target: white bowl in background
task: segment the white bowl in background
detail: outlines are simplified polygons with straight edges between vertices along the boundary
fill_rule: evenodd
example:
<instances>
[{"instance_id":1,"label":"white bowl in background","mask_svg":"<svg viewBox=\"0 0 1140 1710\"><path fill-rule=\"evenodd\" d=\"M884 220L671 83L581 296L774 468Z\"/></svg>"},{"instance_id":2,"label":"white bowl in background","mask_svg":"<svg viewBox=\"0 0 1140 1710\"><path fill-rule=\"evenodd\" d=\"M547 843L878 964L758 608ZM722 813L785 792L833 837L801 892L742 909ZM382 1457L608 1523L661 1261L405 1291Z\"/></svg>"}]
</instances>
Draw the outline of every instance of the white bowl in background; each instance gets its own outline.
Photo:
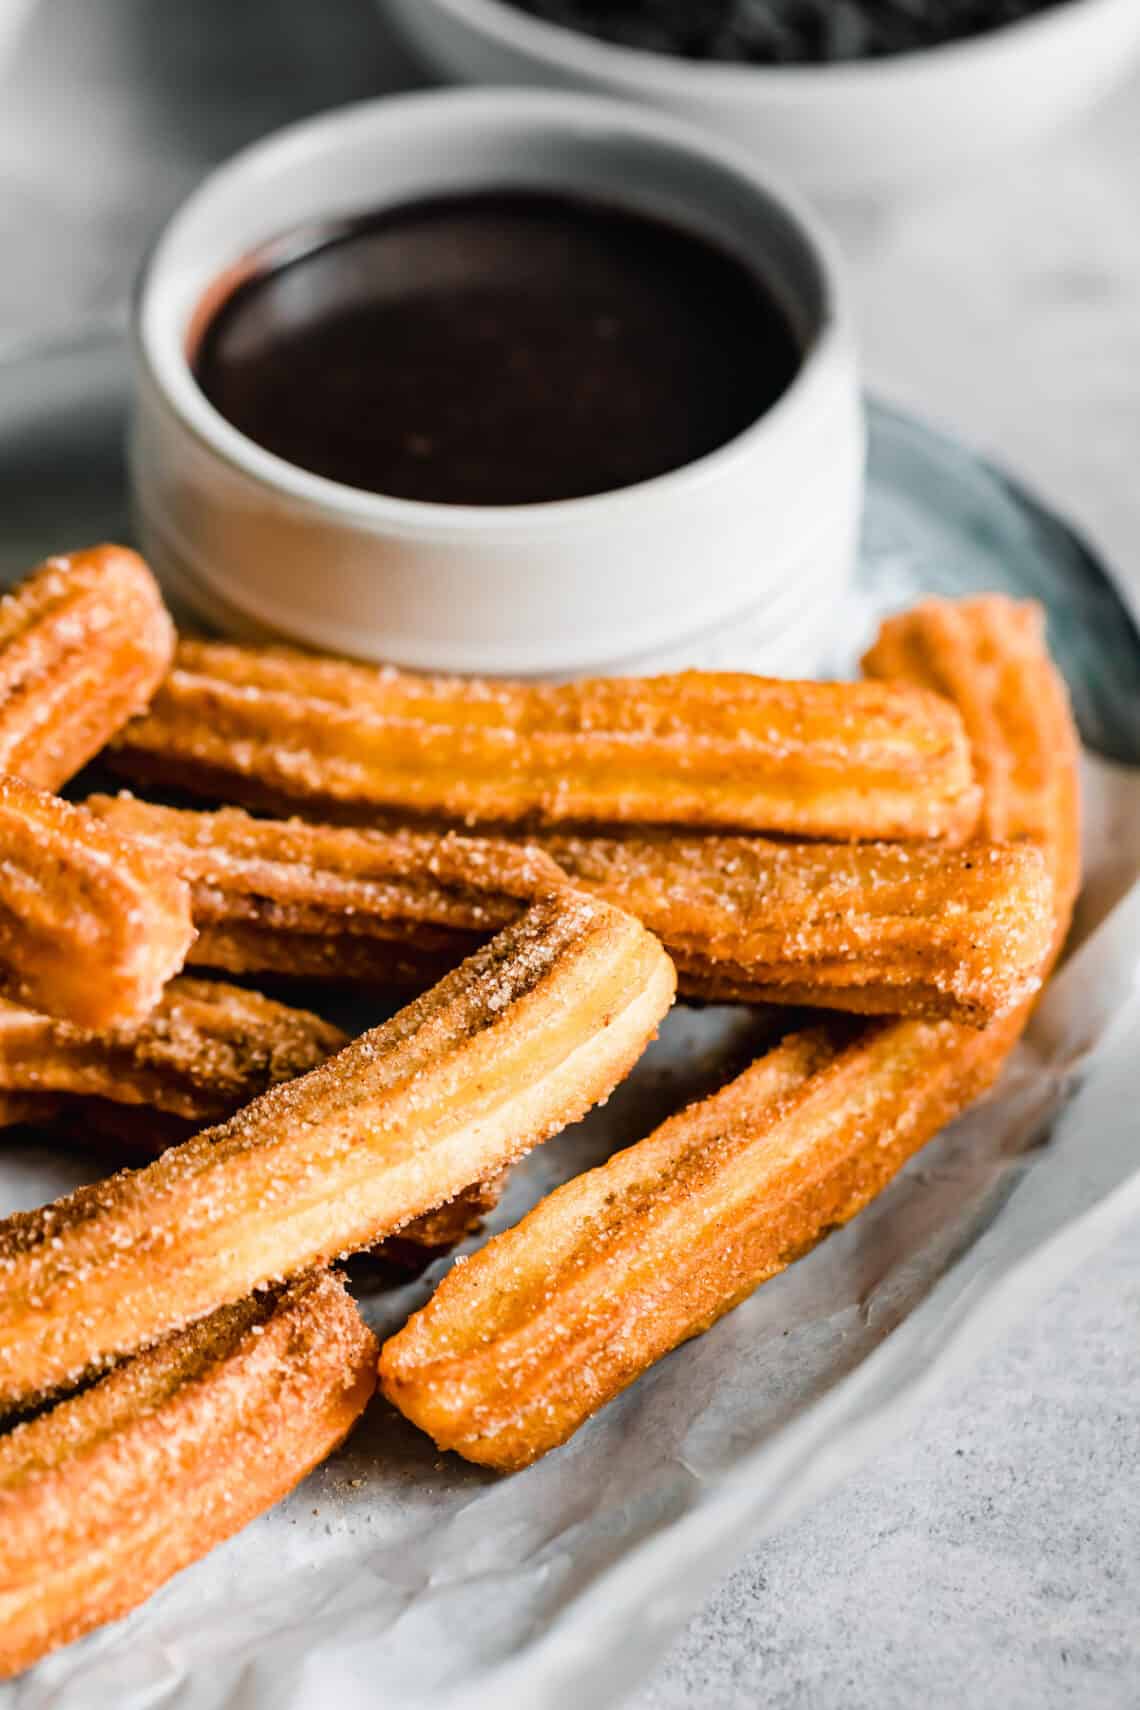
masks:
<instances>
[{"instance_id":1,"label":"white bowl in background","mask_svg":"<svg viewBox=\"0 0 1140 1710\"><path fill-rule=\"evenodd\" d=\"M781 633L812 609L835 612L853 562L862 495L863 429L852 340L830 251L809 217L770 184L755 162L664 116L591 97L512 91L452 91L374 101L292 127L244 152L208 179L172 219L144 271L135 316L136 389L130 460L135 513L144 549L175 591L208 619L231 631L276 634L326 650L426 669L525 673L586 671L651 651L773 600L771 669L779 670ZM217 414L198 387L188 357L189 332L208 292L251 251L296 227L437 194L504 186L560 189L618 199L718 237L755 265L787 308L806 354L796 378L774 407L730 443L679 470L611 494L510 508L438 505L377 496L313 475L263 450Z\"/></svg>"},{"instance_id":2,"label":"white bowl in background","mask_svg":"<svg viewBox=\"0 0 1140 1710\"><path fill-rule=\"evenodd\" d=\"M502 0L378 0L422 58L452 78L472 82L573 88L643 101L699 124L753 151L768 168L820 199L875 195L982 167L1053 129L1092 104L1140 58L1140 0L1068 0L1048 11L971 39L880 60L829 65L772 67L693 62L618 46L534 18Z\"/></svg>"}]
</instances>

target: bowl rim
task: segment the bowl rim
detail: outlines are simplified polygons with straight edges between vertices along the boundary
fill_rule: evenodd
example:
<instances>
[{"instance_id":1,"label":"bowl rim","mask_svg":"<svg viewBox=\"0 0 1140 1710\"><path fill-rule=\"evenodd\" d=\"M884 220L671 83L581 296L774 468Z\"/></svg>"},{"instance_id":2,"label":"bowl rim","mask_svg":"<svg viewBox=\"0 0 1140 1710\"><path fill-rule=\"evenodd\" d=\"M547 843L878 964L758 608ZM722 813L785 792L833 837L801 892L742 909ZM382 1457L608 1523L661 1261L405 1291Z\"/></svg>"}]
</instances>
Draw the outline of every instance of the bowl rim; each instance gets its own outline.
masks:
<instances>
[{"instance_id":1,"label":"bowl rim","mask_svg":"<svg viewBox=\"0 0 1140 1710\"><path fill-rule=\"evenodd\" d=\"M569 26L536 17L505 0L411 0L411 5L434 9L491 37L502 47L524 51L586 77L607 78L619 74L633 82L648 79L672 90L702 90L709 95L739 94L762 85L768 94L777 86L797 85L800 93L834 91L841 85L865 89L921 71L948 69L970 70L978 60L995 52L1012 52L1033 42L1063 35L1079 17L1128 11L1130 0L1060 0L1047 10L1002 24L979 35L872 59L770 66L721 61L695 61L609 42ZM407 10L408 0L397 0L401 10Z\"/></svg>"},{"instance_id":2,"label":"bowl rim","mask_svg":"<svg viewBox=\"0 0 1140 1710\"><path fill-rule=\"evenodd\" d=\"M700 126L609 95L505 87L443 88L370 98L286 126L244 148L208 176L177 209L158 236L137 275L131 315L131 340L137 366L182 426L208 453L307 513L398 534L449 537L536 534L567 526L604 526L620 511L712 483L785 432L797 416L811 418L817 394L854 346L841 266L831 237L798 195L759 166L746 150L708 135ZM262 173L341 134L429 121L438 114L440 123L505 121L579 129L588 124L601 136L616 130L702 157L709 166L735 179L789 222L814 270L820 303L817 325L787 391L740 433L704 456L651 479L593 495L526 505L496 506L450 505L373 493L309 472L265 449L228 422L206 398L193 375L182 334L155 299L162 290L165 254L183 224L217 193L248 177L252 191Z\"/></svg>"}]
</instances>

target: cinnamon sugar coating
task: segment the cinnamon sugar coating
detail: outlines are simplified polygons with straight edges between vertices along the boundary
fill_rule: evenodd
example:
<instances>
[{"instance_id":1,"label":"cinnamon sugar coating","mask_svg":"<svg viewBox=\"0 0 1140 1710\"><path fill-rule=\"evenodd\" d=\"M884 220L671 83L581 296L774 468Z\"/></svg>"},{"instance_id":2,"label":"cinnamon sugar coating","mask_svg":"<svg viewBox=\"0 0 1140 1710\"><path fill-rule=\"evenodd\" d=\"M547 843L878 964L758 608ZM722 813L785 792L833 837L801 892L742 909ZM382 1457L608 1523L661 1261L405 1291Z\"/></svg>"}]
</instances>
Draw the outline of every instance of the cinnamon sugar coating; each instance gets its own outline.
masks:
<instances>
[{"instance_id":1,"label":"cinnamon sugar coating","mask_svg":"<svg viewBox=\"0 0 1140 1710\"><path fill-rule=\"evenodd\" d=\"M151 848L189 882L198 935L192 960L236 974L278 973L293 977L418 986L430 985L538 899L565 886L564 874L537 848L494 839L418 830L380 831L289 821L254 819L237 808L201 813L160 806L125 795L90 797L84 806L104 823Z\"/></svg>"},{"instance_id":2,"label":"cinnamon sugar coating","mask_svg":"<svg viewBox=\"0 0 1140 1710\"><path fill-rule=\"evenodd\" d=\"M661 938L677 966L679 991L685 997L849 1010L866 1014L913 1015L983 1025L1037 990L1051 932L1051 887L1039 851L977 842L962 849L935 844L837 844L641 833L619 837L545 836L540 841L576 885L629 910Z\"/></svg>"},{"instance_id":3,"label":"cinnamon sugar coating","mask_svg":"<svg viewBox=\"0 0 1140 1710\"><path fill-rule=\"evenodd\" d=\"M885 621L863 663L865 671L876 678L900 680L934 689L956 703L965 725L983 795L979 835L1006 841L1023 839L1044 851L1055 884L1057 916L1065 931L1080 885L1079 743L1066 686L1047 649L1044 610L1036 603L994 594L958 601L932 599Z\"/></svg>"},{"instance_id":4,"label":"cinnamon sugar coating","mask_svg":"<svg viewBox=\"0 0 1140 1710\"><path fill-rule=\"evenodd\" d=\"M10 1408L63 1386L253 1290L370 1245L499 1171L609 1094L644 1049L673 998L674 972L659 944L634 919L591 899L563 891L539 903L425 996L309 1074L272 1088L223 1125L169 1150L145 1169L118 1175L0 1224L0 1408Z\"/></svg>"},{"instance_id":5,"label":"cinnamon sugar coating","mask_svg":"<svg viewBox=\"0 0 1140 1710\"><path fill-rule=\"evenodd\" d=\"M72 1148L95 1149L132 1165L146 1164L197 1132L204 1123L225 1120L272 1085L308 1072L348 1044L348 1036L320 1017L223 982L182 977L170 982L154 1012L141 1024L94 1034L8 1005L0 1005L0 1126L23 1126L43 1130ZM410 1224L376 1249L376 1258L406 1268L419 1268L460 1241L498 1201L501 1182L477 1184Z\"/></svg>"},{"instance_id":6,"label":"cinnamon sugar coating","mask_svg":"<svg viewBox=\"0 0 1140 1710\"><path fill-rule=\"evenodd\" d=\"M122 547L102 546L48 560L0 601L0 995L84 1026L100 1027L137 1018L153 1005L166 979L180 967L193 934L186 888L169 872L150 873L139 854L83 813L46 795L68 781L149 699L172 660L175 634L153 577L138 555Z\"/></svg>"},{"instance_id":7,"label":"cinnamon sugar coating","mask_svg":"<svg viewBox=\"0 0 1140 1710\"><path fill-rule=\"evenodd\" d=\"M720 1093L671 1119L652 1135L548 1196L521 1222L446 1276L430 1302L381 1350L381 1384L389 1398L439 1444L503 1471L523 1467L569 1437L589 1416L677 1344L701 1331L874 1198L920 1147L995 1082L1030 1016L1029 997L979 1031L948 1022L836 1023L790 1037ZM1039 850L1052 883L1046 973L1064 942L1079 881L1078 741L1060 679L1047 655L1040 618L1005 601L936 602L888 623L868 658L885 669L932 679L954 696L979 744L976 763L986 791L981 822L991 836L1023 836ZM917 625L923 645L895 645ZM1037 692L1035 709L1022 706L1021 690Z\"/></svg>"},{"instance_id":8,"label":"cinnamon sugar coating","mask_svg":"<svg viewBox=\"0 0 1140 1710\"><path fill-rule=\"evenodd\" d=\"M188 887L170 868L84 811L13 777L0 777L0 996L77 1025L97 1029L136 1021L151 1011L168 979L180 969L194 937Z\"/></svg>"},{"instance_id":9,"label":"cinnamon sugar coating","mask_svg":"<svg viewBox=\"0 0 1140 1710\"><path fill-rule=\"evenodd\" d=\"M1035 850L972 844L968 852L941 844L838 844L648 831L617 835L541 834L540 846L430 832L357 830L305 822L254 820L234 808L212 813L170 809L124 796L90 798L88 809L126 835L155 845L190 883L198 936L191 959L239 974L273 973L422 986L564 878L639 917L662 941L677 966L681 996L708 1001L766 1002L956 1019L980 1026L1034 989L1047 944L1050 892L1041 857Z\"/></svg>"},{"instance_id":10,"label":"cinnamon sugar coating","mask_svg":"<svg viewBox=\"0 0 1140 1710\"><path fill-rule=\"evenodd\" d=\"M281 1291L224 1308L119 1367L86 1391L0 1437L0 1677L18 1673L48 1652L135 1608L178 1571L200 1558L285 1495L342 1442L374 1393L376 1344L339 1279L326 1273L307 1276Z\"/></svg>"},{"instance_id":11,"label":"cinnamon sugar coating","mask_svg":"<svg viewBox=\"0 0 1140 1710\"><path fill-rule=\"evenodd\" d=\"M57 790L85 765L131 717L143 710L169 667L174 653L174 630L153 577L140 556L124 547L105 545L49 559L14 590L0 597L0 773L13 774L42 789Z\"/></svg>"},{"instance_id":12,"label":"cinnamon sugar coating","mask_svg":"<svg viewBox=\"0 0 1140 1710\"><path fill-rule=\"evenodd\" d=\"M995 1034L972 1031L964 1049L950 1023L896 1022L819 1028L793 1036L717 1094L670 1119L653 1134L548 1195L523 1221L448 1273L430 1301L381 1351L381 1385L388 1398L441 1447L498 1470L519 1470L564 1441L591 1415L677 1344L700 1332L868 1203L917 1149L987 1086L1002 1061Z\"/></svg>"},{"instance_id":13,"label":"cinnamon sugar coating","mask_svg":"<svg viewBox=\"0 0 1140 1710\"><path fill-rule=\"evenodd\" d=\"M275 649L186 640L149 712L124 730L109 758L124 775L260 807L290 803L335 817L388 811L468 824L666 823L840 838L919 838L967 835L976 819L978 797L960 719L951 705L919 688L871 683L798 683L739 674L691 672L645 679L594 679L559 685L413 675Z\"/></svg>"},{"instance_id":14,"label":"cinnamon sugar coating","mask_svg":"<svg viewBox=\"0 0 1140 1710\"><path fill-rule=\"evenodd\" d=\"M271 1085L309 1071L348 1043L346 1034L320 1017L225 983L184 976L171 981L145 1021L95 1033L6 1004L0 1006L0 1089L7 1093L40 1094L59 1110L62 1101L78 1130L89 1100L168 1114L201 1125L230 1115ZM24 1120L30 1120L35 1103L25 1107Z\"/></svg>"}]
</instances>

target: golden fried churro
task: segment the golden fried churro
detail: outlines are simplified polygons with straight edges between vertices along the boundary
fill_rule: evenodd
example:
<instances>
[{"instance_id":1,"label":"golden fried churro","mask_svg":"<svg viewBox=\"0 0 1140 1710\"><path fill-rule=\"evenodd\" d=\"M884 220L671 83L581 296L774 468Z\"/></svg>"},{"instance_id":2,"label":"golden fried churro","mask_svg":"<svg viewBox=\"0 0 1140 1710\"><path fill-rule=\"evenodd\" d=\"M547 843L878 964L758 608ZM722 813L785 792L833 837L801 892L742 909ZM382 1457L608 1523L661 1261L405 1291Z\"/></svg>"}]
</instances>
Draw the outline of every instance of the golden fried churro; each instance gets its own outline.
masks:
<instances>
[{"instance_id":1,"label":"golden fried churro","mask_svg":"<svg viewBox=\"0 0 1140 1710\"><path fill-rule=\"evenodd\" d=\"M170 665L174 650L174 631L153 578L139 555L123 547L103 546L49 559L14 591L0 598L0 773L14 774L39 787L54 791L79 771L132 716L142 711Z\"/></svg>"},{"instance_id":2,"label":"golden fried churro","mask_svg":"<svg viewBox=\"0 0 1140 1710\"><path fill-rule=\"evenodd\" d=\"M194 936L188 888L171 868L80 809L13 778L0 778L0 995L83 1027L101 1028L134 1021L152 1009L166 981L179 970Z\"/></svg>"},{"instance_id":3,"label":"golden fried churro","mask_svg":"<svg viewBox=\"0 0 1140 1710\"><path fill-rule=\"evenodd\" d=\"M869 675L931 687L955 702L965 723L983 796L979 834L1001 840L1025 839L1038 845L1048 856L1056 888L1059 919L1066 926L1080 883L1079 743L1065 685L1047 650L1043 609L1034 602L1017 602L999 594L958 601L932 599L885 621L863 664Z\"/></svg>"},{"instance_id":4,"label":"golden fried churro","mask_svg":"<svg viewBox=\"0 0 1140 1710\"><path fill-rule=\"evenodd\" d=\"M959 600L931 599L886 620L862 663L866 672L934 688L950 697L963 716L982 789L980 834L1022 842L1039 849L1050 876L1052 892L1050 943L1041 976L1047 977L1064 946L1081 880L1080 744L1066 686L1048 651L1043 610L1036 602L1018 602L997 594ZM1009 1053L1029 1018L1033 1000L1026 1000L989 1033L1000 1056Z\"/></svg>"},{"instance_id":5,"label":"golden fried churro","mask_svg":"<svg viewBox=\"0 0 1140 1710\"><path fill-rule=\"evenodd\" d=\"M307 1276L286 1289L227 1307L119 1367L89 1389L0 1438L0 1675L11 1677L50 1651L135 1608L178 1571L199 1559L285 1495L340 1444L363 1411L375 1387L376 1343L338 1279L327 1273Z\"/></svg>"},{"instance_id":6,"label":"golden fried churro","mask_svg":"<svg viewBox=\"0 0 1140 1710\"><path fill-rule=\"evenodd\" d=\"M309 1071L348 1044L346 1034L319 1017L228 984L186 977L173 980L144 1022L94 1033L8 1004L0 1005L0 1089L11 1094L71 1095L156 1110L203 1125L231 1114L271 1085Z\"/></svg>"},{"instance_id":7,"label":"golden fried churro","mask_svg":"<svg viewBox=\"0 0 1140 1710\"><path fill-rule=\"evenodd\" d=\"M67 1143L114 1153L122 1163L146 1164L197 1132L204 1123L225 1120L271 1085L310 1071L349 1043L346 1034L320 1017L221 982L181 977L171 982L153 1013L140 1025L93 1033L0 1002L0 1126L49 1127ZM476 1185L412 1223L377 1249L377 1258L407 1268L420 1267L461 1240L499 1200L500 1181Z\"/></svg>"},{"instance_id":8,"label":"golden fried churro","mask_svg":"<svg viewBox=\"0 0 1140 1710\"><path fill-rule=\"evenodd\" d=\"M636 915L662 940L678 968L681 995L708 1001L767 1002L961 1019L979 1025L1034 989L1048 938L1050 891L1037 852L976 845L967 853L943 845L825 844L659 832L618 836L544 835L538 840L575 884ZM252 820L238 809L206 813L169 809L124 796L90 798L88 809L123 833L156 845L191 883L194 918L199 931L191 959L235 973L270 972L423 986L562 877L538 848L445 834L354 830L292 821Z\"/></svg>"},{"instance_id":9,"label":"golden fried churro","mask_svg":"<svg viewBox=\"0 0 1140 1710\"><path fill-rule=\"evenodd\" d=\"M661 938L677 967L680 994L715 1001L775 1002L879 1014L945 1017L980 1026L1037 989L1051 931L1051 887L1039 852L979 843L960 850L939 845L805 843L664 833L618 837L544 836L540 841L575 884L632 912Z\"/></svg>"},{"instance_id":10,"label":"golden fried churro","mask_svg":"<svg viewBox=\"0 0 1140 1710\"><path fill-rule=\"evenodd\" d=\"M569 1437L583 1421L677 1344L700 1332L871 1200L916 1150L987 1085L996 1066L989 1033L958 1031L949 1023L900 1022L826 1027L794 1035L715 1096L671 1118L651 1136L549 1194L525 1219L446 1275L431 1301L381 1350L381 1386L390 1400L441 1447L500 1470L520 1469Z\"/></svg>"},{"instance_id":11,"label":"golden fried churro","mask_svg":"<svg viewBox=\"0 0 1140 1710\"><path fill-rule=\"evenodd\" d=\"M378 832L289 821L255 820L236 808L210 813L174 810L120 795L90 797L86 808L114 829L157 850L191 885L193 916L199 933L192 960L233 973L263 973L422 985L441 975L521 914L532 901L565 885L564 875L540 851L504 841L419 831Z\"/></svg>"},{"instance_id":12,"label":"golden fried churro","mask_svg":"<svg viewBox=\"0 0 1140 1710\"><path fill-rule=\"evenodd\" d=\"M446 1277L433 1298L381 1352L381 1382L387 1396L441 1445L502 1470L524 1466L553 1447L669 1349L703 1329L870 1201L915 1151L992 1085L1026 1023L1032 1002L1026 999L980 1031L945 1022L840 1023L791 1037L719 1094L669 1120L655 1134L552 1194L521 1222ZM1055 883L1049 962L1065 938L1078 879L1077 744L1062 688L1047 658L1038 622L1009 616L1006 602L978 601L950 608L957 667L939 680L958 700L977 739L987 794L983 823L992 835L1026 834L1038 843ZM929 663L895 654L884 669L927 672ZM1030 715L1010 687L1035 687L1042 704Z\"/></svg>"},{"instance_id":13,"label":"golden fried churro","mask_svg":"<svg viewBox=\"0 0 1140 1710\"><path fill-rule=\"evenodd\" d=\"M660 945L634 919L592 899L565 890L541 901L428 994L309 1074L272 1088L224 1125L172 1149L141 1172L126 1172L0 1224L0 1410L49 1392L260 1286L370 1245L499 1171L609 1094L643 1050L672 1000L675 972Z\"/></svg>"},{"instance_id":14,"label":"golden fried churro","mask_svg":"<svg viewBox=\"0 0 1140 1710\"><path fill-rule=\"evenodd\" d=\"M199 1122L142 1105L129 1105L93 1096L0 1093L0 1128L28 1129L67 1148L111 1158L120 1165L141 1166L193 1136L201 1128ZM396 1272L417 1272L446 1253L477 1228L499 1201L506 1176L489 1183L478 1183L458 1194L455 1198L405 1225L397 1234L376 1243L360 1255Z\"/></svg>"},{"instance_id":15,"label":"golden fried churro","mask_svg":"<svg viewBox=\"0 0 1140 1710\"><path fill-rule=\"evenodd\" d=\"M110 758L126 775L261 807L291 802L336 818L387 810L473 824L662 822L842 838L921 838L968 834L976 818L978 798L960 718L944 700L902 685L786 682L738 674L689 673L646 679L591 680L559 686L416 676L291 652L186 640L150 712L125 729Z\"/></svg>"},{"instance_id":16,"label":"golden fried churro","mask_svg":"<svg viewBox=\"0 0 1140 1710\"><path fill-rule=\"evenodd\" d=\"M121 1165L140 1166L151 1162L169 1148L191 1138L200 1128L202 1122L143 1105L126 1104L95 1096L0 1093L0 1128L29 1128L73 1150L100 1153ZM377 1243L360 1256L400 1271L419 1271L459 1243L480 1224L498 1202L507 1178L505 1174L490 1182L473 1184L453 1199L403 1226L399 1233Z\"/></svg>"}]
</instances>

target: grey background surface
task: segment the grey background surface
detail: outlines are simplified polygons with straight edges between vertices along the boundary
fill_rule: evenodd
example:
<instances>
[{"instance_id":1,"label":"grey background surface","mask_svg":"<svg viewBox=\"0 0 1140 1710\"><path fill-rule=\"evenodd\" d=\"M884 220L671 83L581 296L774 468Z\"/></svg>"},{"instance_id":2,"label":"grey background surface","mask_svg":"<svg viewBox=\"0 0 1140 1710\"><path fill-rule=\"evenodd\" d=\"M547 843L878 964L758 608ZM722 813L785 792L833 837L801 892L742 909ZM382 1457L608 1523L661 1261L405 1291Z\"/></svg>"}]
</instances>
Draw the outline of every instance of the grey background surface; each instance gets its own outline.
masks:
<instances>
[{"instance_id":1,"label":"grey background surface","mask_svg":"<svg viewBox=\"0 0 1140 1710\"><path fill-rule=\"evenodd\" d=\"M746 1707L1010 1707L1140 1706L1140 1231L1133 1231L1046 1303L894 1452L739 1565L628 1707L632 1710L742 1710ZM897 208L836 211L855 289L869 382L984 443L1075 518L1109 555L1140 610L1140 84L1134 84L1078 129L1026 159ZM423 81L363 0L40 0L0 83L0 351L120 318L140 256L170 209L212 163L266 130L315 110Z\"/></svg>"}]
</instances>

